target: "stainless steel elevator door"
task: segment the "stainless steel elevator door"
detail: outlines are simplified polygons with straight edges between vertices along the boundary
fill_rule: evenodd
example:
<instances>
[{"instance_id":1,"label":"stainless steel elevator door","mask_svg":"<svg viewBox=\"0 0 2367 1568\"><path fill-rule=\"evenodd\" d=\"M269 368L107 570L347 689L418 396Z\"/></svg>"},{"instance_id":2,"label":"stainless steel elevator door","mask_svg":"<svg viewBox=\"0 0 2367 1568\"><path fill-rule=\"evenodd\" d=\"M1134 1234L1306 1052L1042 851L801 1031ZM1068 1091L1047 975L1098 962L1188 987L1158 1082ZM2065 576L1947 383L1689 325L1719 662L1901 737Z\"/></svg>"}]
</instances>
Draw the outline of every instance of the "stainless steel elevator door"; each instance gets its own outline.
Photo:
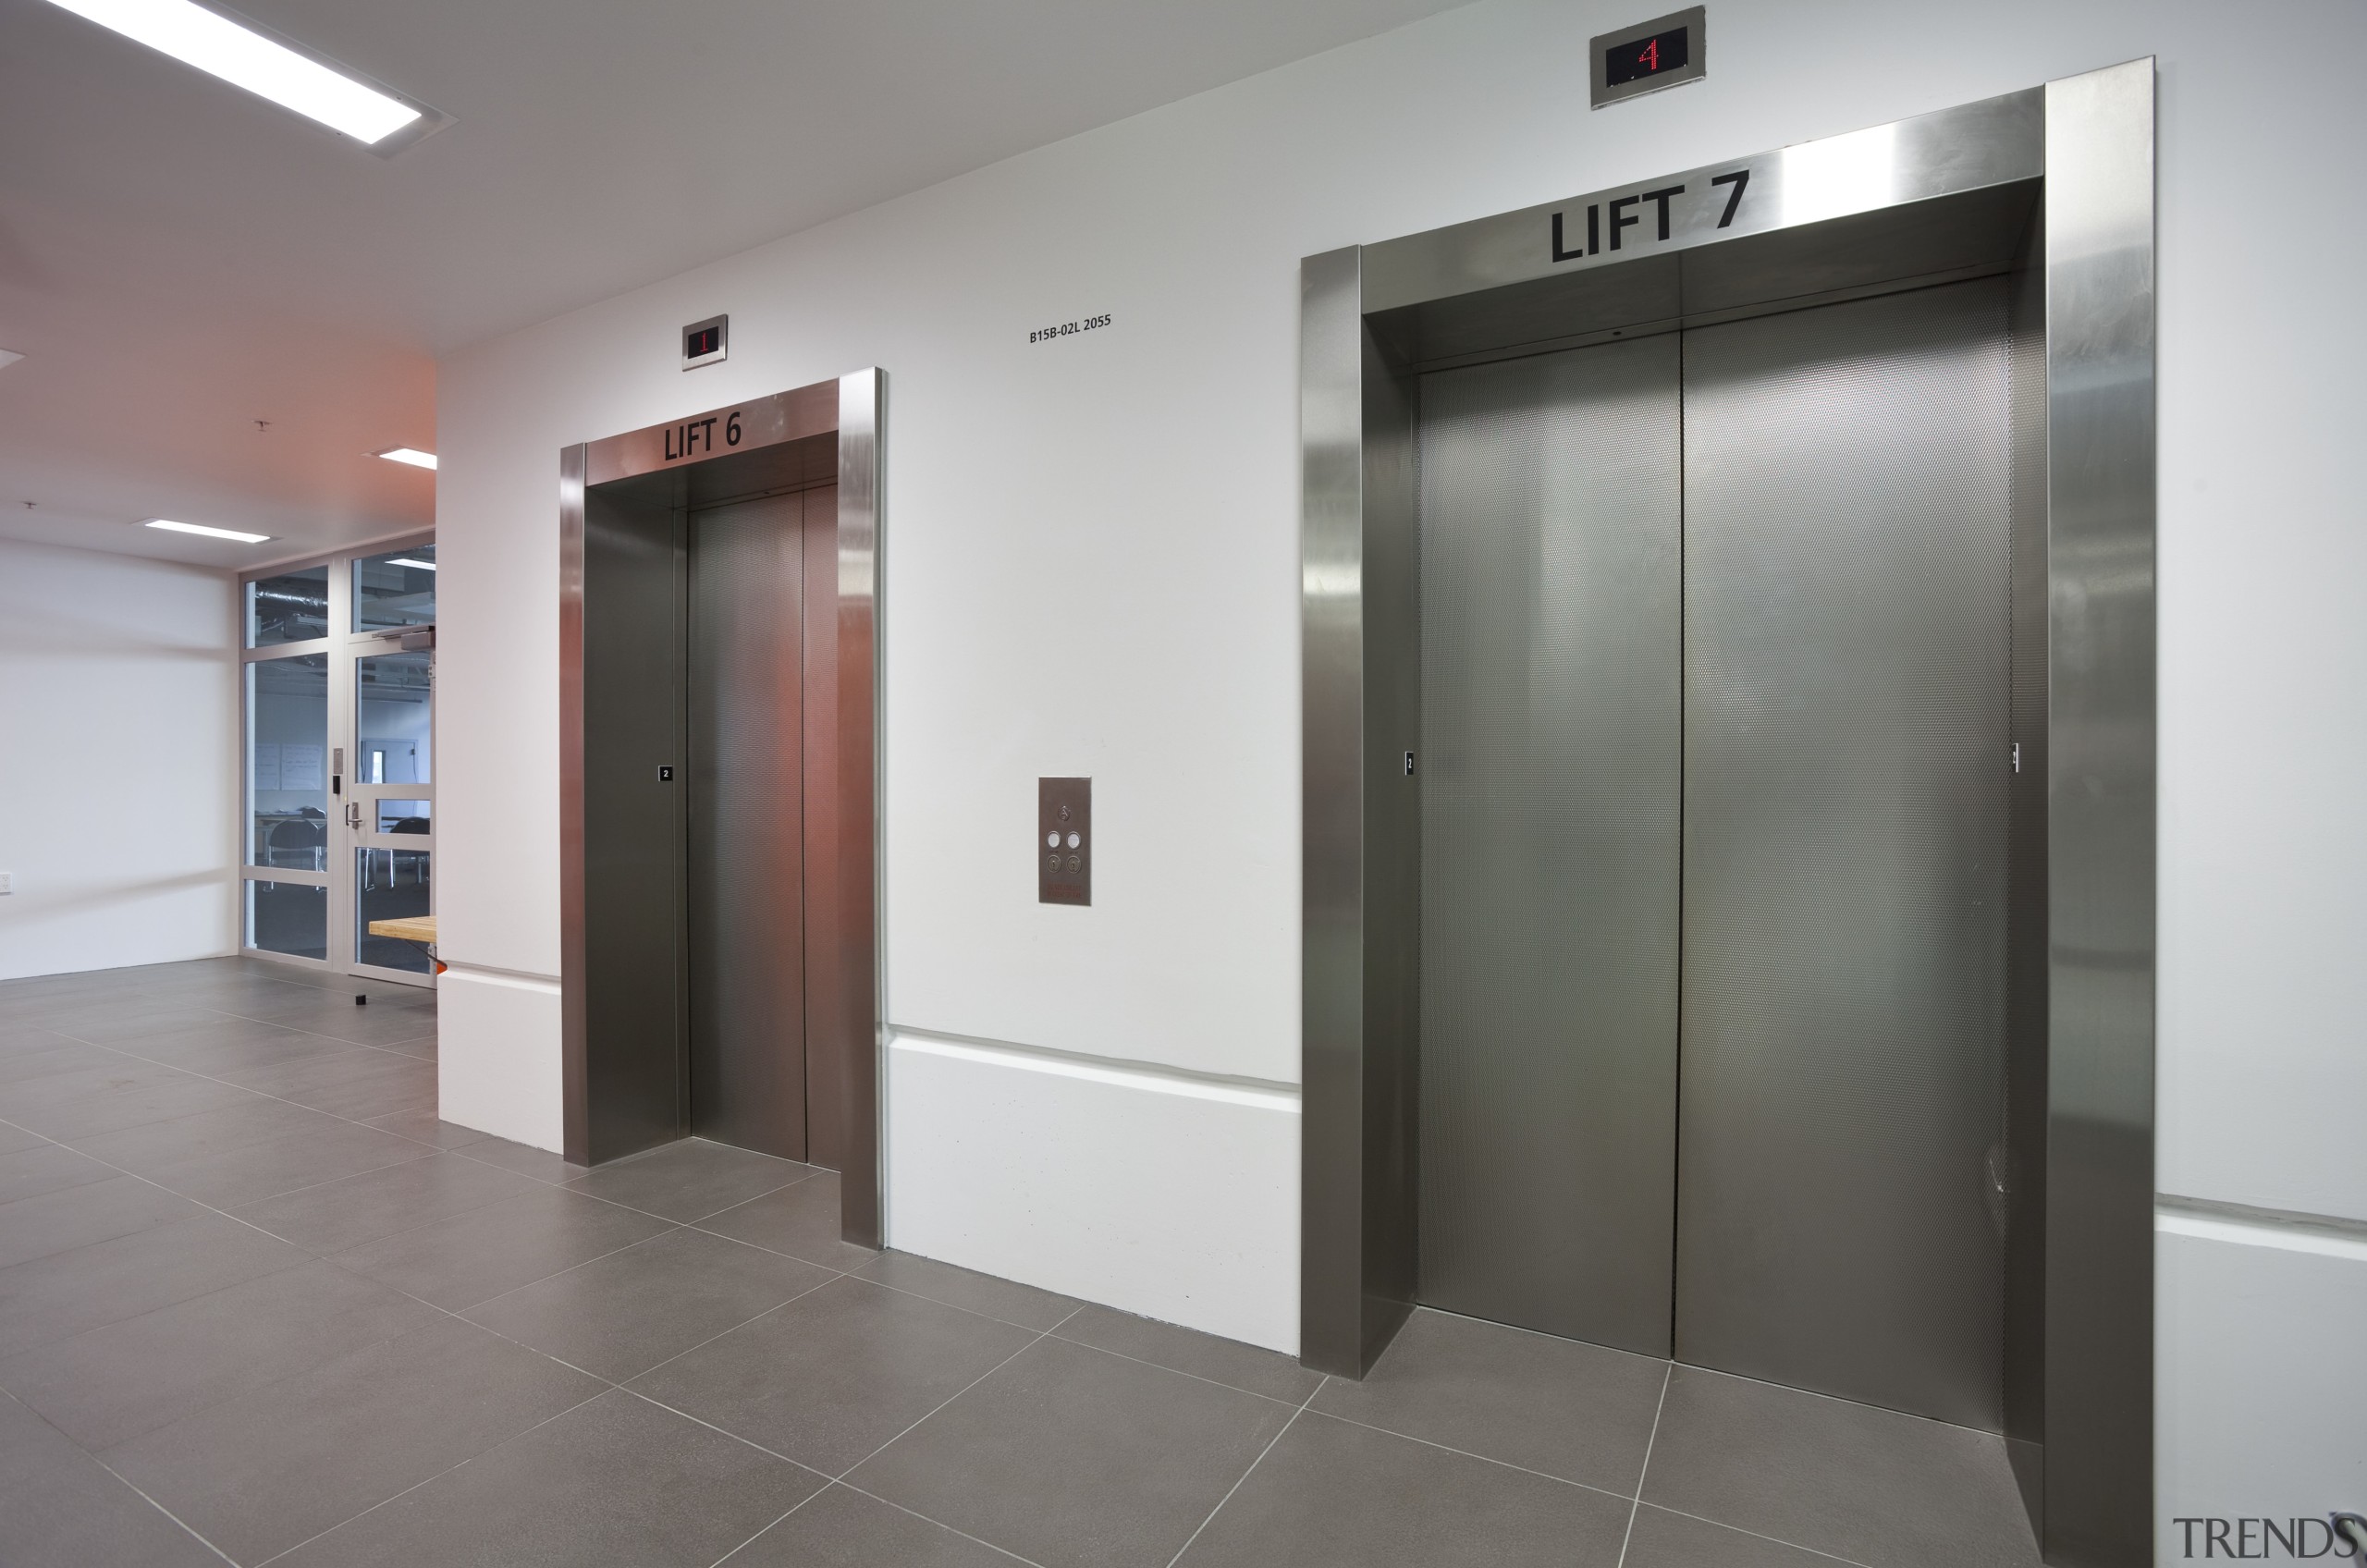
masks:
<instances>
[{"instance_id":1,"label":"stainless steel elevator door","mask_svg":"<svg viewBox=\"0 0 2367 1568\"><path fill-rule=\"evenodd\" d=\"M1422 823L1419 1295L1434 1306L1654 1354L1669 1352L1676 1075L1680 661L1679 340L1666 336L1425 375L1420 413L1422 726L1417 767Z\"/></svg>"},{"instance_id":2,"label":"stainless steel elevator door","mask_svg":"<svg viewBox=\"0 0 2367 1568\"><path fill-rule=\"evenodd\" d=\"M692 514L688 619L688 884L690 1130L696 1135L797 1160L806 1156L803 630L803 499L794 494L716 507Z\"/></svg>"},{"instance_id":3,"label":"stainless steel elevator door","mask_svg":"<svg viewBox=\"0 0 2367 1568\"><path fill-rule=\"evenodd\" d=\"M2000 1423L2002 1251L1984 1193L1984 1158L2003 1131L2009 581L2008 359L2004 281L1985 280L1700 329L1685 336L1686 655L1683 1032L1675 1354L1686 1361L1986 1429Z\"/></svg>"}]
</instances>

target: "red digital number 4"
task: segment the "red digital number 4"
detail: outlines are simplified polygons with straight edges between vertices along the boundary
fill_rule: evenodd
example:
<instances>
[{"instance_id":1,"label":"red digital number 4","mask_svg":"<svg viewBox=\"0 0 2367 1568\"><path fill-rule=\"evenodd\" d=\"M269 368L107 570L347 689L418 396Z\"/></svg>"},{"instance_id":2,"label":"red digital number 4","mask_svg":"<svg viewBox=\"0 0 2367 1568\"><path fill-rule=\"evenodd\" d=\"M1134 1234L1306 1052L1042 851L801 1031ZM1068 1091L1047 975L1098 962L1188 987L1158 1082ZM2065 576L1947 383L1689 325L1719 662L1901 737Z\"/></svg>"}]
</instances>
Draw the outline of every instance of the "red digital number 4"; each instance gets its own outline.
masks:
<instances>
[{"instance_id":1,"label":"red digital number 4","mask_svg":"<svg viewBox=\"0 0 2367 1568\"><path fill-rule=\"evenodd\" d=\"M1638 56L1638 62L1646 71L1655 71L1660 67L1658 41L1656 37L1649 43Z\"/></svg>"}]
</instances>

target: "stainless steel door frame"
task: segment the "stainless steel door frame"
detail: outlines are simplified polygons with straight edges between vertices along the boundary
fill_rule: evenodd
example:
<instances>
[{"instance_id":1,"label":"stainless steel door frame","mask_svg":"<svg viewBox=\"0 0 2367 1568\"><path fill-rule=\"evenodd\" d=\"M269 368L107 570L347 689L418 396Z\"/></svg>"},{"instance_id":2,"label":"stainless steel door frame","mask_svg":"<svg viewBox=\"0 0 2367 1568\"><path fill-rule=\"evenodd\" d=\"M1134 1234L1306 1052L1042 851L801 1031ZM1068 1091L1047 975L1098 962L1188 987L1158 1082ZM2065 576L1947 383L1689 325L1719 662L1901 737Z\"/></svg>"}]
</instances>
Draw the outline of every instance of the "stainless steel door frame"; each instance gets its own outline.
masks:
<instances>
[{"instance_id":1,"label":"stainless steel door frame","mask_svg":"<svg viewBox=\"0 0 2367 1568\"><path fill-rule=\"evenodd\" d=\"M1984 102L1410 237L1306 257L1301 270L1303 905L1302 1360L1324 1372L1360 1378L1411 1308L1419 1151L1412 1136L1417 999L1407 984L1420 881L1416 784L1399 765L1421 727L1412 571L1417 547L1408 409L1418 371L1959 276L2012 273L2034 198L2042 227L2030 264L2043 280L2045 644L2043 876L2043 919L2042 1043L2016 1042L2011 1059L2043 1063L2042 1146L2017 1152L2024 1243L2008 1255L2037 1259L2037 1335L2008 1333L2008 1383L2042 1393L2007 1407L2010 1445L2047 1555L2106 1565L2152 1560L2152 1103L2154 919L2154 72L2150 57Z\"/></svg>"},{"instance_id":2,"label":"stainless steel door frame","mask_svg":"<svg viewBox=\"0 0 2367 1568\"><path fill-rule=\"evenodd\" d=\"M773 488L836 487L835 561L820 580L835 591L827 735L806 717L807 762L826 762L835 849L828 880L830 919L807 918L809 994L828 988L827 1011L843 1070L829 1113L841 1159L841 1232L848 1241L877 1247L883 1238L880 1151L881 965L878 830L881 729L877 722L885 374L876 368L562 450L559 456L560 601L559 606L562 1075L565 1156L584 1165L625 1152L596 1135L599 1086L591 1050L591 947L603 911L595 908L587 843L587 717L601 694L587 688L587 492L620 480L671 484L694 501L708 474L745 471L752 458L778 472Z\"/></svg>"}]
</instances>

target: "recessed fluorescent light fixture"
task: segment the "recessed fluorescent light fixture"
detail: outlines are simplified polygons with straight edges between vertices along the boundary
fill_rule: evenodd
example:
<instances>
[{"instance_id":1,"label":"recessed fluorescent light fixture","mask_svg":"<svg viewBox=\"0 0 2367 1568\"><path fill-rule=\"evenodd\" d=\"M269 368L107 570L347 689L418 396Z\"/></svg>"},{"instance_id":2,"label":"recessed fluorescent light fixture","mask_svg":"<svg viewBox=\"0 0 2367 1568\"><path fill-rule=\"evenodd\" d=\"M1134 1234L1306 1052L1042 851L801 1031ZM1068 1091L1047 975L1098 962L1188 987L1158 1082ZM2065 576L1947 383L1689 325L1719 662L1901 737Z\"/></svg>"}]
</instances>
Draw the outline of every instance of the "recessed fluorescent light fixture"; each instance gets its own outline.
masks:
<instances>
[{"instance_id":1,"label":"recessed fluorescent light fixture","mask_svg":"<svg viewBox=\"0 0 2367 1568\"><path fill-rule=\"evenodd\" d=\"M273 536L161 519L145 521L144 527L251 544L267 543Z\"/></svg>"},{"instance_id":2,"label":"recessed fluorescent light fixture","mask_svg":"<svg viewBox=\"0 0 2367 1568\"><path fill-rule=\"evenodd\" d=\"M57 6L327 126L383 153L392 153L447 123L447 117L359 79L355 74L287 42L245 18L183 0L52 0Z\"/></svg>"},{"instance_id":3,"label":"recessed fluorescent light fixture","mask_svg":"<svg viewBox=\"0 0 2367 1568\"><path fill-rule=\"evenodd\" d=\"M432 471L438 467L435 454L404 447L399 447L372 454L379 458Z\"/></svg>"},{"instance_id":4,"label":"recessed fluorescent light fixture","mask_svg":"<svg viewBox=\"0 0 2367 1568\"><path fill-rule=\"evenodd\" d=\"M434 562L407 557L396 557L386 563L391 566L423 570L433 571L436 570L436 566Z\"/></svg>"}]
</instances>

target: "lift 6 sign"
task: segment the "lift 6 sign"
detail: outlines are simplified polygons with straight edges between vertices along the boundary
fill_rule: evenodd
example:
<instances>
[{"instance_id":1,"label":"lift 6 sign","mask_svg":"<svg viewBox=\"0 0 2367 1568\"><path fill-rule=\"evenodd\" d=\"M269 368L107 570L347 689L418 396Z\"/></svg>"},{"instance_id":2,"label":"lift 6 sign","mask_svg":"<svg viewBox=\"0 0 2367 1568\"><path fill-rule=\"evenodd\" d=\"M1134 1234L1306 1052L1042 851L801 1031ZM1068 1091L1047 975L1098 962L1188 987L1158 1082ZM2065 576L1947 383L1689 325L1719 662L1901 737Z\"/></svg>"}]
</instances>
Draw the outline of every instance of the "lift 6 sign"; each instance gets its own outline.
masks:
<instances>
[{"instance_id":1,"label":"lift 6 sign","mask_svg":"<svg viewBox=\"0 0 2367 1568\"><path fill-rule=\"evenodd\" d=\"M705 416L663 428L664 460L670 463L696 457L715 456L719 450L739 447L742 438L742 411L736 409L722 416ZM717 446L717 423L721 423L721 446Z\"/></svg>"}]
</instances>

